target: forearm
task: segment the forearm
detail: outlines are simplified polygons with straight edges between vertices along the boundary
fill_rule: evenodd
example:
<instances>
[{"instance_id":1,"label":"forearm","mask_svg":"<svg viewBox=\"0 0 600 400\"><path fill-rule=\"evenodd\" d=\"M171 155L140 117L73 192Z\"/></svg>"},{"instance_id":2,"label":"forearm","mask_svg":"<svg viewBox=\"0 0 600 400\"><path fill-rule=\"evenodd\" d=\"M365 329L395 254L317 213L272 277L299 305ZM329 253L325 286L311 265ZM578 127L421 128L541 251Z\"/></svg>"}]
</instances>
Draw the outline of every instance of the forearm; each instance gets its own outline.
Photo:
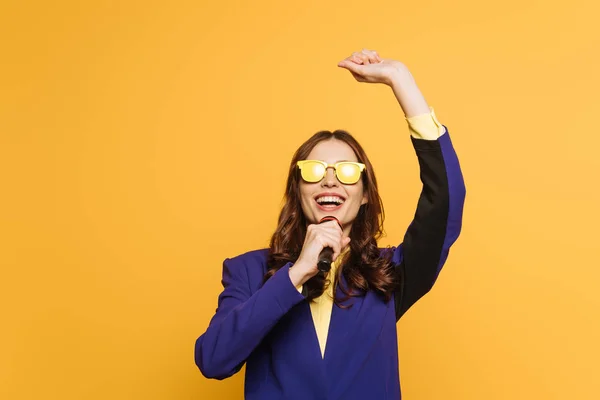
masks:
<instances>
[{"instance_id":1,"label":"forearm","mask_svg":"<svg viewBox=\"0 0 600 400\"><path fill-rule=\"evenodd\" d=\"M257 291L252 294L249 293L247 280L238 266L230 266L226 260L223 275L224 289L219 298L219 305L216 313L213 317L206 332L199 337L195 344L195 362L205 377L223 379L236 373L246 359L280 318L304 298L293 286L288 277L290 262L279 270Z\"/></svg>"},{"instance_id":2,"label":"forearm","mask_svg":"<svg viewBox=\"0 0 600 400\"><path fill-rule=\"evenodd\" d=\"M409 70L403 66L397 68L390 81L390 85L397 100L404 112L406 118L410 118L414 116L430 113L430 108L422 94Z\"/></svg>"}]
</instances>

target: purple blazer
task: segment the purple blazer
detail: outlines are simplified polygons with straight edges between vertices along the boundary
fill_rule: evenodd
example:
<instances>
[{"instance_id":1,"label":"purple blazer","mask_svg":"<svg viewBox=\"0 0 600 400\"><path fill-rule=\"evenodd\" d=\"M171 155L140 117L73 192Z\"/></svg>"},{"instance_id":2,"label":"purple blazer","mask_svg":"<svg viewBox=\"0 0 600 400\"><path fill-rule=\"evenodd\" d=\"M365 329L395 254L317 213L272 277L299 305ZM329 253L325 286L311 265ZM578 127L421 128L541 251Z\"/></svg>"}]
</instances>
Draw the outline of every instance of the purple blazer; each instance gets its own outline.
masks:
<instances>
[{"instance_id":1,"label":"purple blazer","mask_svg":"<svg viewBox=\"0 0 600 400\"><path fill-rule=\"evenodd\" d=\"M250 400L281 399L318 399L329 400L400 399L396 322L413 304L431 289L448 256L450 248L460 234L466 190L458 159L447 130L438 140L411 139L419 162L422 190L413 220L406 231L403 242L399 246L379 250L381 254L390 251L402 284L387 304L379 295L368 291L364 296L351 298L346 304L354 304L349 308L333 307L325 353L322 358L308 302L291 282L288 271L292 263L288 263L263 285L268 249L254 250L224 261L222 282L224 289L218 298L218 307L206 331L195 342L195 363L206 378L224 379L236 373L246 363L245 398Z\"/></svg>"}]
</instances>

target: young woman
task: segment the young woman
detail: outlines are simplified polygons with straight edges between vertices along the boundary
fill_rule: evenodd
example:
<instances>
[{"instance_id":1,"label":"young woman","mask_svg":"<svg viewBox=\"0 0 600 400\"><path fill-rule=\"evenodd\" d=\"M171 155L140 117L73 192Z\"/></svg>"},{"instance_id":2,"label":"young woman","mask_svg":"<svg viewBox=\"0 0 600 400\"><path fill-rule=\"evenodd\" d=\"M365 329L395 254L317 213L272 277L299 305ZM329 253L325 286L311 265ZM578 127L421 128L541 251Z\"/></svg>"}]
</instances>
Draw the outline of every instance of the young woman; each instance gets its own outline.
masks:
<instances>
[{"instance_id":1,"label":"young woman","mask_svg":"<svg viewBox=\"0 0 600 400\"><path fill-rule=\"evenodd\" d=\"M396 322L415 302L431 289L461 229L465 189L459 163L446 128L441 125L421 94L409 71L401 62L380 58L375 51L362 50L340 62L338 66L349 70L358 82L380 83L390 86L406 116L412 143L418 159L423 186L414 217L399 247L377 248L377 240L382 234L383 211L373 167L359 143L347 131L317 132L297 150L290 165L283 209L268 249L255 250L224 261L222 284L225 288L219 297L217 310L205 333L195 343L195 362L205 377L221 379L234 375L246 363L245 395L246 399L400 399ZM333 250L331 269L326 273L317 267L320 254L326 246ZM328 215L333 219L320 223Z\"/></svg>"}]
</instances>

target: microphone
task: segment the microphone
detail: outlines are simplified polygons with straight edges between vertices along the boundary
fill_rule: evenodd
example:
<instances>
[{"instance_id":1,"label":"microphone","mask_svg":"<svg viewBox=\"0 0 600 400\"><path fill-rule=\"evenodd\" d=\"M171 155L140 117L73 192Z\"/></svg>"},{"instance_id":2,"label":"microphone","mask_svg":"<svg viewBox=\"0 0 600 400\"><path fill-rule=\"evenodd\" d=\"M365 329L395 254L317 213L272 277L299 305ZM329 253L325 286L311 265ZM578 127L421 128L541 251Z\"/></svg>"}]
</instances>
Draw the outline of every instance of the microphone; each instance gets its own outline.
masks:
<instances>
[{"instance_id":1,"label":"microphone","mask_svg":"<svg viewBox=\"0 0 600 400\"><path fill-rule=\"evenodd\" d=\"M317 266L318 270L322 272L329 272L331 268L332 258L334 250L328 246L323 248L319 256L319 260ZM330 216L324 216L319 222L319 224L323 223L328 221L335 220L342 229L343 229L339 221L336 217Z\"/></svg>"}]
</instances>

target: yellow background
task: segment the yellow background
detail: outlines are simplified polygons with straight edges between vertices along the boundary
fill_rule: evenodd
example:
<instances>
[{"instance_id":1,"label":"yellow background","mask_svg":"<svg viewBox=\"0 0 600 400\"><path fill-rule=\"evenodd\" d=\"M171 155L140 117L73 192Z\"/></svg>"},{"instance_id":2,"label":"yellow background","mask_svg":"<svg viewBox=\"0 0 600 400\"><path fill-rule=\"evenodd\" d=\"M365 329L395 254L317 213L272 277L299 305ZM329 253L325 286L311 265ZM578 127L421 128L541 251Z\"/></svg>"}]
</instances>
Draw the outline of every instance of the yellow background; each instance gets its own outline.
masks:
<instances>
[{"instance_id":1,"label":"yellow background","mask_svg":"<svg viewBox=\"0 0 600 400\"><path fill-rule=\"evenodd\" d=\"M193 363L193 341L204 331L216 307L223 258L267 245L280 208L287 166L294 150L317 130L343 128L355 134L373 160L387 212L385 245L399 243L412 216L420 190L416 160L401 111L388 87L358 83L336 62L363 47L406 62L441 121L449 127L468 184L464 229L434 290L414 307L398 325L402 387L405 399L600 399L599 367L600 309L598 246L600 190L598 112L600 107L598 6L592 1L551 2L514 0L490 3L472 0L413 2L316 1L288 2L261 0L216 2L113 1L49 2L4 1L0 7L1 286L0 399L240 399L243 394L243 373L222 382L205 380Z\"/></svg>"}]
</instances>

